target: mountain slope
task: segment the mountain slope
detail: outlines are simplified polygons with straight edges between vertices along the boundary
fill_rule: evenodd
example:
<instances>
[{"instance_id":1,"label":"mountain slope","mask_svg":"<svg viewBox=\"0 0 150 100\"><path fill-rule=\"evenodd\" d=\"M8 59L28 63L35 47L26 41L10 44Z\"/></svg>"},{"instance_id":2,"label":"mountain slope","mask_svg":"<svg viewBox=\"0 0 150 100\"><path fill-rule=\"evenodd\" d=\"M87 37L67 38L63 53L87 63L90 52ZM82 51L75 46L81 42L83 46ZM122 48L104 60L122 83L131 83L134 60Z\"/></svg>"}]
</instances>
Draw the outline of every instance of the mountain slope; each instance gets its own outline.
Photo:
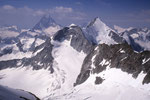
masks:
<instances>
[{"instance_id":1,"label":"mountain slope","mask_svg":"<svg viewBox=\"0 0 150 100\"><path fill-rule=\"evenodd\" d=\"M133 48L134 49L137 51L139 51L150 50L150 46L149 48L150 42L150 37L149 39L150 35L150 30L146 28L141 29L143 28L133 28L131 29L129 31L129 29L121 33L121 35L125 38L129 45L130 44ZM135 48L134 45L138 45L138 48ZM130 41L134 41L134 43L132 42L128 42Z\"/></svg>"},{"instance_id":2,"label":"mountain slope","mask_svg":"<svg viewBox=\"0 0 150 100\"><path fill-rule=\"evenodd\" d=\"M97 73L97 74L105 70L108 65L112 68L118 68L125 72L134 75L132 76L136 78L142 71L147 74L146 75L144 79L143 78L143 83L147 83L150 82L149 78L146 76L149 76L149 72L150 68L149 69L150 61L150 53L149 51L145 51L140 53L137 53L132 50L131 46L125 43L126 44L121 44L111 45L109 46L105 44L102 44L100 45L86 57L82 66L81 72L79 76L78 75L77 83L75 84L80 84L84 82L90 75L90 73L94 73L93 74Z\"/></svg>"},{"instance_id":3,"label":"mountain slope","mask_svg":"<svg viewBox=\"0 0 150 100\"><path fill-rule=\"evenodd\" d=\"M89 52L93 50L93 43L90 41L88 41L83 33L82 29L78 26L69 26L71 27L66 27L61 30L58 31L54 37L54 40L60 41L60 42L66 39L66 40L70 40L70 45L75 49L80 52L82 51L88 54Z\"/></svg>"},{"instance_id":4,"label":"mountain slope","mask_svg":"<svg viewBox=\"0 0 150 100\"><path fill-rule=\"evenodd\" d=\"M11 88L5 87L0 85L0 100L40 100L40 99L36 97L36 96L31 93L21 90L16 90Z\"/></svg>"},{"instance_id":5,"label":"mountain slope","mask_svg":"<svg viewBox=\"0 0 150 100\"><path fill-rule=\"evenodd\" d=\"M64 96L60 96L61 100L81 100L85 99L90 100L97 100L100 98L103 100L111 100L109 99L116 100L134 100L132 99L141 100L149 100L150 94L149 90L150 91L148 87L150 86L149 82L150 82L149 76L150 74L149 72L150 68L149 69L150 61L150 52L146 51L141 53L137 53L133 51L131 47L127 44L121 44L111 45L101 44L95 48L90 54L88 54L84 60L81 71L77 79L75 84L75 88L72 92L68 93L70 95Z\"/></svg>"},{"instance_id":6,"label":"mountain slope","mask_svg":"<svg viewBox=\"0 0 150 100\"><path fill-rule=\"evenodd\" d=\"M93 44L86 40L81 29L77 26L72 27L71 25L71 27L67 27L67 29L68 30L64 31L66 28L63 29L57 32L55 36L52 39L52 41L49 37L44 43L36 47L33 51L33 52L32 56L28 58L16 59L8 60L4 61L0 61L0 66L1 70L0 73L1 79L0 84L4 84L8 86L17 88L18 89L23 89L31 92L37 95L41 98L48 97L46 96L51 95L50 99L51 98L54 97L67 93L73 89L73 86L76 78L80 71L82 63L87 53L88 54L92 49ZM66 34L62 36L58 36L61 34ZM20 83L17 86L16 83ZM12 81L12 80L16 80L17 81ZM18 80L15 79L17 78Z\"/></svg>"}]
</instances>

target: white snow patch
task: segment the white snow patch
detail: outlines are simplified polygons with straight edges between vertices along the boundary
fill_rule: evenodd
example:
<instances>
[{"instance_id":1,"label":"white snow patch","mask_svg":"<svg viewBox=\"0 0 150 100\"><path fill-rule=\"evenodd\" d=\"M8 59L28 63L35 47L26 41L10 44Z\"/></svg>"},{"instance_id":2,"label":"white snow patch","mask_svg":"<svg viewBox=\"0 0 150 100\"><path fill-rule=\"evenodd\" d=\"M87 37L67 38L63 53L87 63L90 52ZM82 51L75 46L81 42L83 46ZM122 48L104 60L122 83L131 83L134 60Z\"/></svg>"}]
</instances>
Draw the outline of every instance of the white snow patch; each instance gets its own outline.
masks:
<instances>
[{"instance_id":1,"label":"white snow patch","mask_svg":"<svg viewBox=\"0 0 150 100\"><path fill-rule=\"evenodd\" d=\"M23 47L23 50L28 51L35 39L33 38L23 37L25 38L21 38L20 40L23 45L24 43Z\"/></svg>"},{"instance_id":2,"label":"white snow patch","mask_svg":"<svg viewBox=\"0 0 150 100\"><path fill-rule=\"evenodd\" d=\"M125 53L125 52L122 48L118 51L121 53Z\"/></svg>"},{"instance_id":3,"label":"white snow patch","mask_svg":"<svg viewBox=\"0 0 150 100\"><path fill-rule=\"evenodd\" d=\"M72 24L69 25L69 27L78 26L76 25L72 23Z\"/></svg>"},{"instance_id":4,"label":"white snow patch","mask_svg":"<svg viewBox=\"0 0 150 100\"><path fill-rule=\"evenodd\" d=\"M121 61L122 61L128 58L126 57L122 58Z\"/></svg>"},{"instance_id":5,"label":"white snow patch","mask_svg":"<svg viewBox=\"0 0 150 100\"><path fill-rule=\"evenodd\" d=\"M35 47L40 45L46 41L38 38L37 39L35 42Z\"/></svg>"},{"instance_id":6,"label":"white snow patch","mask_svg":"<svg viewBox=\"0 0 150 100\"><path fill-rule=\"evenodd\" d=\"M140 36L136 33L130 35L134 40L134 38L138 38Z\"/></svg>"},{"instance_id":7,"label":"white snow patch","mask_svg":"<svg viewBox=\"0 0 150 100\"><path fill-rule=\"evenodd\" d=\"M92 58L92 63L91 68L96 68L94 64L94 61L96 56L95 54Z\"/></svg>"},{"instance_id":8,"label":"white snow patch","mask_svg":"<svg viewBox=\"0 0 150 100\"><path fill-rule=\"evenodd\" d=\"M146 59L145 57L142 61L142 65L143 64L147 63L150 59L150 58Z\"/></svg>"},{"instance_id":9,"label":"white snow patch","mask_svg":"<svg viewBox=\"0 0 150 100\"><path fill-rule=\"evenodd\" d=\"M119 33L121 33L125 31L126 29L116 25L114 25L114 29Z\"/></svg>"},{"instance_id":10,"label":"white snow patch","mask_svg":"<svg viewBox=\"0 0 150 100\"><path fill-rule=\"evenodd\" d=\"M52 36L59 30L61 29L59 25L55 26L56 27L52 26L51 26L43 30L46 34L47 35L51 37Z\"/></svg>"},{"instance_id":11,"label":"white snow patch","mask_svg":"<svg viewBox=\"0 0 150 100\"><path fill-rule=\"evenodd\" d=\"M98 46L93 50L98 50L99 46Z\"/></svg>"},{"instance_id":12,"label":"white snow patch","mask_svg":"<svg viewBox=\"0 0 150 100\"><path fill-rule=\"evenodd\" d=\"M109 65L110 63L110 61L108 61L105 59L103 59L101 63L99 64L103 66L104 65Z\"/></svg>"}]
</instances>

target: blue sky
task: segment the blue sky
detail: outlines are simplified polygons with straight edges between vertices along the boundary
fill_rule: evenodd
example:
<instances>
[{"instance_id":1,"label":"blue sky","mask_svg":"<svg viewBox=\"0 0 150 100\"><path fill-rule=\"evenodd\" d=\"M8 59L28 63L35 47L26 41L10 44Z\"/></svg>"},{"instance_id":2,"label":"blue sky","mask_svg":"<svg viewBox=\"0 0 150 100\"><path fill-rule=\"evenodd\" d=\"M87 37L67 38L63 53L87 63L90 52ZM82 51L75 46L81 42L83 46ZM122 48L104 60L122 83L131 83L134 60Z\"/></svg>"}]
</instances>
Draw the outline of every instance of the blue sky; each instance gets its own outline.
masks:
<instances>
[{"instance_id":1,"label":"blue sky","mask_svg":"<svg viewBox=\"0 0 150 100\"><path fill-rule=\"evenodd\" d=\"M56 22L62 25L68 25L72 23L79 24L83 24L88 22L94 18L98 16L104 22L109 26L117 25L123 27L131 27L129 26L136 27L149 27L150 29L150 0L0 0L0 25L16 25L22 28L29 28L33 27L44 14L50 14Z\"/></svg>"}]
</instances>

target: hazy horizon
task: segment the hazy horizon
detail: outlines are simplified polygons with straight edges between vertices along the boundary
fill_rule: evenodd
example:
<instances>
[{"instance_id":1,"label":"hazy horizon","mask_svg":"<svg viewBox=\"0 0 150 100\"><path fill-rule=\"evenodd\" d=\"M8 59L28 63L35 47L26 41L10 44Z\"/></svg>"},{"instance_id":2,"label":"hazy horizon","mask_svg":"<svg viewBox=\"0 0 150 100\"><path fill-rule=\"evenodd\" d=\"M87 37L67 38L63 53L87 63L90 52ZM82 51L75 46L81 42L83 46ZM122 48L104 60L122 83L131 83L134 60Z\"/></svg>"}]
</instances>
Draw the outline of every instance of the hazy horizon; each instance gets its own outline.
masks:
<instances>
[{"instance_id":1,"label":"hazy horizon","mask_svg":"<svg viewBox=\"0 0 150 100\"><path fill-rule=\"evenodd\" d=\"M111 27L115 25L125 28L130 27L146 27L150 28L150 5L149 7L150 1L148 0L123 0L125 1L117 0L66 0L16 0L0 0L0 26L7 25L16 25L21 28L31 28L39 21L42 16L46 14L50 14L53 19L59 24L65 26L74 23L78 25L83 25L81 24L87 23L91 20L96 17L98 17L105 23L109 26Z\"/></svg>"}]
</instances>

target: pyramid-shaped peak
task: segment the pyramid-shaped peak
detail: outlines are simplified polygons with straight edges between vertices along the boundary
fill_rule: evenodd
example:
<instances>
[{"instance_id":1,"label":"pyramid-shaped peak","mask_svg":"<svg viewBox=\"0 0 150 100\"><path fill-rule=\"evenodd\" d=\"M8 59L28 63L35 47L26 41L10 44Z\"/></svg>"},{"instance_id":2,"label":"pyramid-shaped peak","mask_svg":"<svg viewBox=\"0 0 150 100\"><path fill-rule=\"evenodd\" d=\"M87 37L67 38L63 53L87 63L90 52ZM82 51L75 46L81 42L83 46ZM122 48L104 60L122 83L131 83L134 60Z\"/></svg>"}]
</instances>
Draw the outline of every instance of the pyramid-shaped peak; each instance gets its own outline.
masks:
<instances>
[{"instance_id":1,"label":"pyramid-shaped peak","mask_svg":"<svg viewBox=\"0 0 150 100\"><path fill-rule=\"evenodd\" d=\"M40 20L33 28L35 30L41 30L47 28L51 26L56 26L57 25L55 21L50 15L51 14L47 14L43 16Z\"/></svg>"},{"instance_id":2,"label":"pyramid-shaped peak","mask_svg":"<svg viewBox=\"0 0 150 100\"><path fill-rule=\"evenodd\" d=\"M51 18L50 14L46 14L42 17L48 18Z\"/></svg>"},{"instance_id":3,"label":"pyramid-shaped peak","mask_svg":"<svg viewBox=\"0 0 150 100\"><path fill-rule=\"evenodd\" d=\"M87 27L93 26L95 24L99 24L101 26L105 26L107 25L103 22L102 21L99 17L95 17L88 25Z\"/></svg>"},{"instance_id":4,"label":"pyramid-shaped peak","mask_svg":"<svg viewBox=\"0 0 150 100\"><path fill-rule=\"evenodd\" d=\"M48 14L46 15L44 15L39 22L40 23L43 25L49 25L47 26L51 25L55 25L56 23L52 17ZM48 27L46 26L45 26L46 28Z\"/></svg>"},{"instance_id":5,"label":"pyramid-shaped peak","mask_svg":"<svg viewBox=\"0 0 150 100\"><path fill-rule=\"evenodd\" d=\"M94 20L97 21L101 21L99 17L95 17Z\"/></svg>"},{"instance_id":6,"label":"pyramid-shaped peak","mask_svg":"<svg viewBox=\"0 0 150 100\"><path fill-rule=\"evenodd\" d=\"M41 18L41 22L42 20L46 20L50 22L55 22L51 16L49 15L51 14L47 14L45 15Z\"/></svg>"}]
</instances>

